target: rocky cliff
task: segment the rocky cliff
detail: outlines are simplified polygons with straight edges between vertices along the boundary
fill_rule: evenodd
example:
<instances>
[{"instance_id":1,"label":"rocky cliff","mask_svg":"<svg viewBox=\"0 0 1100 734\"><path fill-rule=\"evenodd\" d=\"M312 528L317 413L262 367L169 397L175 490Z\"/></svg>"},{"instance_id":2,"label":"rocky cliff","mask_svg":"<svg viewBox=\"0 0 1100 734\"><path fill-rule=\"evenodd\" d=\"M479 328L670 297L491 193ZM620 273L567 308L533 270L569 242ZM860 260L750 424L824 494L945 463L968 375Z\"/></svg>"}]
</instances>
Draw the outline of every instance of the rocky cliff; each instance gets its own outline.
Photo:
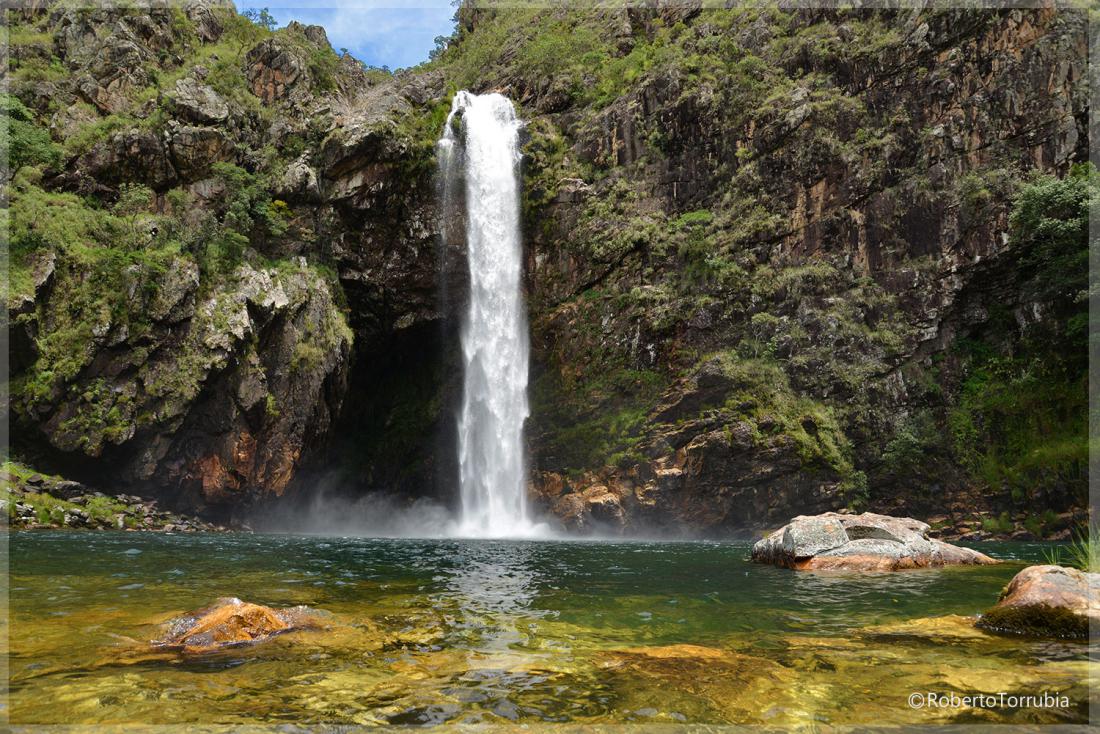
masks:
<instances>
[{"instance_id":1,"label":"rocky cliff","mask_svg":"<svg viewBox=\"0 0 1100 734\"><path fill-rule=\"evenodd\" d=\"M433 146L454 89L503 90L526 119L524 213L533 354L532 490L542 508L572 528L723 533L846 506L928 515L960 508L993 512L997 524L1043 533L1061 512L1083 506L1086 446L1084 309L1088 172L1072 168L1087 159L1084 14L1070 10L703 10L690 3L618 10L459 8L455 33L425 66L393 75L334 53L320 28L296 25L275 32L218 4L199 2L164 11L75 10L60 5L9 12L11 286L13 443L20 454L41 464L209 512L229 512L271 495L308 493L318 482L345 490L452 496L456 325L464 287L462 242L442 240L434 177Z\"/></svg>"},{"instance_id":2,"label":"rocky cliff","mask_svg":"<svg viewBox=\"0 0 1100 734\"><path fill-rule=\"evenodd\" d=\"M286 490L302 466L323 458L338 425L386 423L384 409L363 416L341 410L349 395L354 408L365 386L421 357L405 342L430 343L439 311L431 175L408 151L418 142L411 112L421 88L414 80L400 88L385 72L372 73L332 50L321 28L296 25L275 34L223 5L199 2L176 8L135 11L54 6L7 11L12 43L7 110L12 121L11 166L5 187L10 200L12 275L7 304L12 336L13 445L21 455L106 488L155 495L180 508L222 515ZM367 457L370 487L389 480L386 468L397 458L414 467L435 443L416 443L424 421Z\"/></svg>"},{"instance_id":3,"label":"rocky cliff","mask_svg":"<svg viewBox=\"0 0 1100 734\"><path fill-rule=\"evenodd\" d=\"M710 11L682 3L654 9L595 13L465 11L455 43L443 56L463 83L504 89L529 109L528 179L529 275L533 339L537 352L532 428L537 490L548 508L574 526L693 528L718 533L845 505L941 515L954 507L996 509L1006 531L1019 519L1038 530L1040 513L1082 505L1085 493L1084 342L1085 174L1061 180L1070 208L1054 203L1059 179L1087 156L1083 15L1072 11ZM1037 233L1048 226L1072 232L1059 246Z\"/></svg>"}]
</instances>

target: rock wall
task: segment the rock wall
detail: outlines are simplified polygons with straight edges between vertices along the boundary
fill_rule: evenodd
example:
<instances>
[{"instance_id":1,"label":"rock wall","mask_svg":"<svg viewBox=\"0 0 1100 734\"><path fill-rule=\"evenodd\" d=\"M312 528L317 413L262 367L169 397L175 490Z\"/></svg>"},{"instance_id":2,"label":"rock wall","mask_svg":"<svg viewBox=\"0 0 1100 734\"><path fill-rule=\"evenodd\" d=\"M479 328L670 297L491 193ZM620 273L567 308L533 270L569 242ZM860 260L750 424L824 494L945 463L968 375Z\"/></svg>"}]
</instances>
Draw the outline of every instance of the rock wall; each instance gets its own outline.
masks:
<instances>
[{"instance_id":1,"label":"rock wall","mask_svg":"<svg viewBox=\"0 0 1100 734\"><path fill-rule=\"evenodd\" d=\"M850 505L922 516L950 505L984 509L1073 506L1080 478L1072 476L1041 499L981 477L953 446L927 438L947 435L978 361L963 347L977 343L1003 356L1054 348L1035 333L1063 334L1065 294L1037 289L1034 259L1009 216L1021 188L1037 172L1062 177L1087 157L1084 14L1073 10L704 10L691 4L614 10L459 8L457 32L431 64L394 75L333 52L322 29L294 23L272 33L215 2L138 12L45 5L7 12L13 31L7 82L17 102L27 162L7 174L13 209L12 397L19 453L92 483L160 496L186 509L226 513L325 484L351 494L374 490L452 499L456 337L465 288L463 242L439 232L461 233L461 212L439 210L432 152L454 89L501 90L515 99L526 122L524 214L533 357L529 434L534 502L574 530L726 533ZM895 458L908 435L929 424L906 461ZM36 216L61 211L56 227L33 226Z\"/></svg>"},{"instance_id":2,"label":"rock wall","mask_svg":"<svg viewBox=\"0 0 1100 734\"><path fill-rule=\"evenodd\" d=\"M351 489L388 488L386 447L369 456L353 447L335 457L329 446L347 394L358 395L381 355L401 334L439 331L441 320L430 147L405 119L431 96L422 79L374 78L358 64L333 52L322 29L295 24L275 35L245 20L225 4L197 2L175 9L141 11L47 7L8 12L28 41L12 43L18 61L8 73L12 93L53 139L57 156L13 173L17 272L7 309L12 325L14 444L18 453L106 489L161 497L168 506L225 517L297 489L295 479L303 465L357 458ZM65 205L82 225L36 232L33 220L41 211ZM416 445L405 470L431 484L432 449ZM368 419L375 428L389 420L382 408ZM48 74L36 58L62 71Z\"/></svg>"},{"instance_id":3,"label":"rock wall","mask_svg":"<svg viewBox=\"0 0 1100 734\"><path fill-rule=\"evenodd\" d=\"M853 504L937 514L954 501L990 508L1008 497L1006 486L984 486L956 461L937 461L932 476L900 476L881 456L913 417L932 411L943 430L970 368L958 345L988 339L999 313L1008 317L995 349L1017 353L1033 328L1054 323L1051 302L1035 295L1026 253L1012 240L1009 215L1016 184L1041 171L1060 176L1087 157L1084 17L1076 11L900 11L690 12L682 18L639 9L615 18L623 25L607 65L658 40L682 54L659 73L644 73L615 100L546 89L517 62L503 65L487 86L503 86L530 106L529 280L538 378L532 427L537 473L531 490L570 526L715 532L779 523L793 512L812 513ZM1015 499L1016 507L1067 507L1083 495L1079 481L1069 495ZM606 442L605 451L571 457L578 444ZM460 46L479 36L476 21ZM761 91L744 77L766 80Z\"/></svg>"}]
</instances>

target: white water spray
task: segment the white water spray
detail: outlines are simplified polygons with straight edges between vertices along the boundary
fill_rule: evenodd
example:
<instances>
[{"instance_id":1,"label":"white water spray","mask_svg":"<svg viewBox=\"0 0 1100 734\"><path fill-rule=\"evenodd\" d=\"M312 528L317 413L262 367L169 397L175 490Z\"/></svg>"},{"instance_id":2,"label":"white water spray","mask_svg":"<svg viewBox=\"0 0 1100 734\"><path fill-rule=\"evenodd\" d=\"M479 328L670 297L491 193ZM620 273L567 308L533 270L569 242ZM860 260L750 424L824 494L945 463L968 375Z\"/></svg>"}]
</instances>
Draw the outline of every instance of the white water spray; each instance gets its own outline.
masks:
<instances>
[{"instance_id":1,"label":"white water spray","mask_svg":"<svg viewBox=\"0 0 1100 734\"><path fill-rule=\"evenodd\" d=\"M466 239L469 267L469 305L462 324L461 339L464 361L464 390L458 432L461 502L461 516L456 534L475 537L518 537L534 535L540 529L529 520L526 502L526 475L523 428L528 413L527 387L529 352L525 307L521 288L522 250L519 226L519 122L509 99L499 94L474 95L464 91L457 92L438 148L446 192L459 160L465 181ZM461 133L456 135L453 122L461 113Z\"/></svg>"}]
</instances>

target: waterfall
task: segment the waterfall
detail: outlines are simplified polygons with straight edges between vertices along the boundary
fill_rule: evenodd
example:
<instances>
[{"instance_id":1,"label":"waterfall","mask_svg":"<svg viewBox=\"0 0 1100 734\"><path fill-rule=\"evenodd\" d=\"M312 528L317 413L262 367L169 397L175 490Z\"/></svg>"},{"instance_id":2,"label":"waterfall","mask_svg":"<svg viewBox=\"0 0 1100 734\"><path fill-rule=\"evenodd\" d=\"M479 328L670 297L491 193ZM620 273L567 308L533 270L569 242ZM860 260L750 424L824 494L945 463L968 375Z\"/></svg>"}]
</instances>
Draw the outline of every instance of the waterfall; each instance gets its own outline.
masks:
<instances>
[{"instance_id":1,"label":"waterfall","mask_svg":"<svg viewBox=\"0 0 1100 734\"><path fill-rule=\"evenodd\" d=\"M511 537L532 535L535 529L528 516L526 504L526 470L523 429L528 413L527 388L529 353L526 314L521 287L523 265L519 221L519 132L521 125L509 100L500 94L475 95L464 91L456 93L438 148L446 200L453 196L452 180L461 172L465 183L467 257L469 265L469 303L460 329L464 366L464 389L458 428L461 515L456 534L475 537ZM445 215L450 202L444 201ZM462 132L456 133L456 120Z\"/></svg>"}]
</instances>

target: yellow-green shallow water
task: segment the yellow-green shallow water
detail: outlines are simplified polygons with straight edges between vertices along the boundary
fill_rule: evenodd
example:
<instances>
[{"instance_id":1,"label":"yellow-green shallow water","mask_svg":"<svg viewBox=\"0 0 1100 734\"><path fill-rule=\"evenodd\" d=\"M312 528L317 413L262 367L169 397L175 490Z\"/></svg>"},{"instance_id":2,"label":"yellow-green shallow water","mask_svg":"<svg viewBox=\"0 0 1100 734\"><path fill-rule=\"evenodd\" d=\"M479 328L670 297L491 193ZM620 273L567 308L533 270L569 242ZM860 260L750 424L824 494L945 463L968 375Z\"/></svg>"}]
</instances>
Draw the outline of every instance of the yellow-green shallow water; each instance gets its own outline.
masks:
<instances>
[{"instance_id":1,"label":"yellow-green shallow water","mask_svg":"<svg viewBox=\"0 0 1100 734\"><path fill-rule=\"evenodd\" d=\"M873 574L799 573L748 563L748 543L561 542L359 539L230 534L171 535L128 533L11 532L10 539L10 715L12 724L386 724L760 724L776 726L1088 722L1090 647L1081 643L1008 639L976 631L971 617L994 603L1001 588L1027 561L1042 561L1041 544L983 544L981 550L1008 560L999 566ZM274 606L305 604L323 611L327 629L289 633L263 643L199 656L149 653L148 644L167 617L208 604L223 595ZM997 700L992 706L910 705L911 695L1051 695L1055 706Z\"/></svg>"}]
</instances>

